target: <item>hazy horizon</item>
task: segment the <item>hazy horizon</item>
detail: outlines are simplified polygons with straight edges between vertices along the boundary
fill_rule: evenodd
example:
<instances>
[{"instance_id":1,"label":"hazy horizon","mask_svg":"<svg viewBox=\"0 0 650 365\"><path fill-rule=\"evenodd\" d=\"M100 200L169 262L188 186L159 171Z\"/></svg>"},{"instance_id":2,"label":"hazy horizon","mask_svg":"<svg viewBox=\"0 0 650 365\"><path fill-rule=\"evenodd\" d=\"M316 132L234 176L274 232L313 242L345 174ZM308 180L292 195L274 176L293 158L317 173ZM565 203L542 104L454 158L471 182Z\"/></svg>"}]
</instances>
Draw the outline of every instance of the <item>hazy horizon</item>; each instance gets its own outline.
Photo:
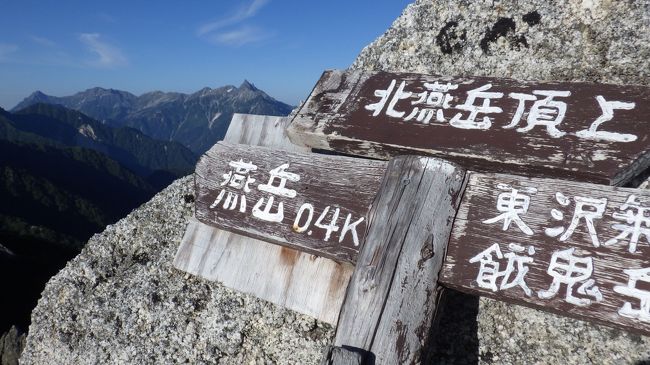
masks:
<instances>
[{"instance_id":1,"label":"hazy horizon","mask_svg":"<svg viewBox=\"0 0 650 365\"><path fill-rule=\"evenodd\" d=\"M40 92L46 95L56 97L67 97L72 96L75 94L82 93L97 88L108 90L113 90L130 93L138 97L150 93L158 92L169 93L178 93L188 95L198 92L203 89L207 88L214 89L212 90L230 86L238 88L242 86L243 83L247 81L255 87L265 92L264 90L260 88L252 81L244 78L241 82L234 84L216 85L210 86L206 85L195 90L186 91L170 90L150 90L139 93L134 93L128 90L117 89L115 88L108 88L100 86L95 86L76 91L70 94L60 95L53 95L38 89L31 92L12 106L4 109L6 110L10 110L19 105L21 101L35 93ZM297 104L293 104L284 102L293 106L297 106Z\"/></svg>"},{"instance_id":2,"label":"hazy horizon","mask_svg":"<svg viewBox=\"0 0 650 365\"><path fill-rule=\"evenodd\" d=\"M73 1L62 3L43 3L32 1L6 4L0 19L6 29L0 37L0 107L10 109L36 90L52 96L66 96L94 87L123 90L138 95L152 91L192 93L204 87L216 88L227 85L239 86L246 79L279 101L294 105L306 97L322 72L327 69L348 67L363 48L384 32L410 2L373 2L369 1L313 3L254 0L245 2L183 3L159 3L155 5L120 1L101 4Z\"/></svg>"}]
</instances>

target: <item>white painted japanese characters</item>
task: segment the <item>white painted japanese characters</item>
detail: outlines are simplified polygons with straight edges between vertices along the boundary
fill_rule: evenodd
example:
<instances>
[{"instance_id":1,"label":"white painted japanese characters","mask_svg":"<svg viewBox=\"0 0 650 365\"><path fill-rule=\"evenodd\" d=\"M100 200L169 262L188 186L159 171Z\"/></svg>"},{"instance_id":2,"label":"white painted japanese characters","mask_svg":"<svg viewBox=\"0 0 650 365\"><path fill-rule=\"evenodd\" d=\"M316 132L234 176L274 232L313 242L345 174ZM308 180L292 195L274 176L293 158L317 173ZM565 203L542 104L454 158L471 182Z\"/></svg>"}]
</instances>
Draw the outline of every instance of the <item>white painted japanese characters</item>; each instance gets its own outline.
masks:
<instances>
[{"instance_id":1,"label":"white painted japanese characters","mask_svg":"<svg viewBox=\"0 0 650 365\"><path fill-rule=\"evenodd\" d=\"M443 271L442 284L455 288L599 322L618 325L646 333L650 330L650 191L616 188L599 185L581 184L557 180L517 177L509 175L471 173L469 181L454 226Z\"/></svg>"},{"instance_id":2,"label":"white painted japanese characters","mask_svg":"<svg viewBox=\"0 0 650 365\"><path fill-rule=\"evenodd\" d=\"M502 92L490 91L494 86L489 82L468 91L464 95L452 96L451 91L458 89L459 85L448 83L441 85L437 82L409 85L415 89L424 89L425 91L418 93L405 90L409 87L406 81L401 81L398 88L393 91L398 80L392 79L387 89L374 90L374 95L380 98L378 102L363 106L365 109L373 111L372 117L385 116L398 119L405 122L412 121L424 124L448 122L453 128L487 130L492 127L492 120L505 111L501 108L492 104L498 99L511 99L517 102L517 108L509 123L501 128L514 129L520 133L527 133L537 127L543 128L550 138L560 138L568 134L559 129L568 111L567 98L571 96L571 90L534 90L530 93L511 92L506 95ZM589 128L577 131L573 134L579 138L625 143L637 140L638 135L600 130L601 125L614 119L614 110L633 110L636 106L635 102L607 101L603 95L595 95L593 102L601 108L602 114L592 122ZM411 102L406 110L412 107L410 112L396 110L396 105L402 100L407 100ZM448 121L445 117L444 111L453 115ZM519 126L523 118L526 124Z\"/></svg>"},{"instance_id":3,"label":"white painted japanese characters","mask_svg":"<svg viewBox=\"0 0 650 365\"><path fill-rule=\"evenodd\" d=\"M293 153L251 146L231 145L221 142L208 152L197 166L196 186L197 190L197 218L204 223L331 258L341 261L354 262L365 233L367 214L387 163L340 157Z\"/></svg>"},{"instance_id":4,"label":"white painted japanese characters","mask_svg":"<svg viewBox=\"0 0 650 365\"><path fill-rule=\"evenodd\" d=\"M287 182L300 182L300 175L286 170L290 168L290 163L284 163L268 171L269 179L268 183L257 185L258 190L269 194L268 196L259 198L252 208L251 213L254 218L271 223L283 223L285 216L284 203L282 199L291 199L296 198L296 190L286 188ZM250 184L255 183L256 179L250 176L258 170L258 166L250 162L245 162L241 159L237 161L231 161L227 164L232 169L223 175L222 188L209 208L215 210L221 209L226 210L233 210L239 206L238 211L242 213L247 213L246 193L251 193ZM341 207L332 208L333 214L329 214L332 207L328 205L323 210L314 223L314 227L324 229L325 233L323 241L329 241L333 233L339 232L339 219ZM301 233L306 232L310 237L313 231L309 230L314 216L314 205L310 203L303 203L297 211L293 225L294 232ZM357 226L364 221L365 217L360 217L351 224L352 213L348 213L338 241L341 244L349 233L354 246L359 246L359 235L357 231ZM302 219L306 211L308 215L306 219ZM322 223L330 218L328 224ZM276 205L275 201L276 197L278 201ZM228 187L233 189L228 191Z\"/></svg>"}]
</instances>

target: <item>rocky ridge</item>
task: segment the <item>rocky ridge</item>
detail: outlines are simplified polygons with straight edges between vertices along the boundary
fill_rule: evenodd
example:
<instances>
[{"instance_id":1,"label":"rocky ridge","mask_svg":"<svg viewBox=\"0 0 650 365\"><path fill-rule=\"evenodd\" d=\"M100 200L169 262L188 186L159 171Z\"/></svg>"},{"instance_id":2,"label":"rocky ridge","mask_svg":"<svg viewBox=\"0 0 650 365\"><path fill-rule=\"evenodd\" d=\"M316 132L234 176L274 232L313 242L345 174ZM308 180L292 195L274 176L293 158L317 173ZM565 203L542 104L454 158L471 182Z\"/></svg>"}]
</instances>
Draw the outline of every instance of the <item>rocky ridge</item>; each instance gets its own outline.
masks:
<instances>
[{"instance_id":1,"label":"rocky ridge","mask_svg":"<svg viewBox=\"0 0 650 365\"><path fill-rule=\"evenodd\" d=\"M124 219L92 238L82 253L49 282L34 313L25 351L21 359L22 364L65 363L246 363L317 364L323 348L331 339L334 329L314 320L177 271L170 265L193 206L191 178L178 181ZM386 33L363 51L352 67L459 75L484 75L542 80L577 80L648 84L650 23L650 6L647 2L571 1L566 2L529 0L480 2L459 0L443 2L419 0L409 6ZM650 357L650 339L604 327L476 297L451 293L431 364L520 364L524 363L605 364L644 364Z\"/></svg>"},{"instance_id":2,"label":"rocky ridge","mask_svg":"<svg viewBox=\"0 0 650 365\"><path fill-rule=\"evenodd\" d=\"M81 253L49 282L33 315L26 348L21 358L21 364L121 364L130 363L153 364L187 363L196 364L250 364L263 363L298 364L318 363L318 358L333 334L331 326L252 297L179 271L172 267L172 261L194 206L192 176L179 180L116 224L107 227L103 233L93 236Z\"/></svg>"}]
</instances>

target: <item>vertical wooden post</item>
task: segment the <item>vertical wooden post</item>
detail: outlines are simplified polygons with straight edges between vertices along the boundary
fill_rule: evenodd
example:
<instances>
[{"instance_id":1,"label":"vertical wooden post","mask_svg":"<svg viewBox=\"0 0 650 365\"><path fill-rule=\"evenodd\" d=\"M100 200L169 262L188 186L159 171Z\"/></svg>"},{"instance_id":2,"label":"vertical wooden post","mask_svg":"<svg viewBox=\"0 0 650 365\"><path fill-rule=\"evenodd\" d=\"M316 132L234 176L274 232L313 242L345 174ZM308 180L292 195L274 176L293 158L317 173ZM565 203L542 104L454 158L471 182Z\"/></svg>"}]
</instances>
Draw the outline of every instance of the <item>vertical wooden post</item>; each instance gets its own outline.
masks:
<instances>
[{"instance_id":1,"label":"vertical wooden post","mask_svg":"<svg viewBox=\"0 0 650 365\"><path fill-rule=\"evenodd\" d=\"M339 347L354 348L366 351L365 361L380 364L411 364L420 362L437 306L439 287L437 282L451 230L454 216L459 204L464 183L465 171L454 164L439 159L414 156L402 156L391 160L369 215L367 236L359 255L356 267L348 288L339 319L334 345Z\"/></svg>"}]
</instances>

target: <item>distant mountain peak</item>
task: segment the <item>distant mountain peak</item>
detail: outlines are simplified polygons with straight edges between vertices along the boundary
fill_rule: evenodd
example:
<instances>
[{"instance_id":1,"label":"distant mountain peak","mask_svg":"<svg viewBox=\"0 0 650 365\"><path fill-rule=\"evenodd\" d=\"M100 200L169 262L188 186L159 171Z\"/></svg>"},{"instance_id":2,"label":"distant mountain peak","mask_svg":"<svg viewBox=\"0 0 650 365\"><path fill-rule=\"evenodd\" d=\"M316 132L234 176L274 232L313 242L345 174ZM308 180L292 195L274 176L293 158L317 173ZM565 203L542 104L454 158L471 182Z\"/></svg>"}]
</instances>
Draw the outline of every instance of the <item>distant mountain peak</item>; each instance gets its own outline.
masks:
<instances>
[{"instance_id":1,"label":"distant mountain peak","mask_svg":"<svg viewBox=\"0 0 650 365\"><path fill-rule=\"evenodd\" d=\"M213 89L209 87L204 87L197 92L197 93L202 95L210 93L214 90Z\"/></svg>"},{"instance_id":2,"label":"distant mountain peak","mask_svg":"<svg viewBox=\"0 0 650 365\"><path fill-rule=\"evenodd\" d=\"M259 89L255 87L255 85L245 79L239 87L240 90L245 90L258 91Z\"/></svg>"},{"instance_id":3,"label":"distant mountain peak","mask_svg":"<svg viewBox=\"0 0 650 365\"><path fill-rule=\"evenodd\" d=\"M239 87L230 85L214 88L206 87L191 94L155 91L137 96L126 91L96 87L69 96L59 97L50 96L26 98L11 111L17 112L37 103L58 104L70 109L75 110L108 126L117 127L125 126L137 129L146 135L158 140L179 142L198 154L202 154L217 141L223 138L234 113L241 113L271 115L288 115L293 108L272 98L249 81L245 79ZM95 135L101 138L100 130L93 125ZM80 134L91 134L90 130L84 130Z\"/></svg>"},{"instance_id":4,"label":"distant mountain peak","mask_svg":"<svg viewBox=\"0 0 650 365\"><path fill-rule=\"evenodd\" d=\"M93 87L77 94L82 95L87 94L94 95L103 95L108 94L122 96L131 96L132 94L126 91L123 91L111 88L95 87ZM133 97L135 97L134 94Z\"/></svg>"},{"instance_id":5,"label":"distant mountain peak","mask_svg":"<svg viewBox=\"0 0 650 365\"><path fill-rule=\"evenodd\" d=\"M32 103L35 102L49 101L50 97L50 96L46 94L39 90L38 90L30 94L26 99L26 100L30 100Z\"/></svg>"},{"instance_id":6,"label":"distant mountain peak","mask_svg":"<svg viewBox=\"0 0 650 365\"><path fill-rule=\"evenodd\" d=\"M37 90L33 92L29 97L46 97L47 95L41 91L39 90Z\"/></svg>"},{"instance_id":7,"label":"distant mountain peak","mask_svg":"<svg viewBox=\"0 0 650 365\"><path fill-rule=\"evenodd\" d=\"M14 112L25 108L31 105L40 103L57 104L58 101L57 98L50 96L38 90L31 94L19 103L13 108L10 111Z\"/></svg>"}]
</instances>

